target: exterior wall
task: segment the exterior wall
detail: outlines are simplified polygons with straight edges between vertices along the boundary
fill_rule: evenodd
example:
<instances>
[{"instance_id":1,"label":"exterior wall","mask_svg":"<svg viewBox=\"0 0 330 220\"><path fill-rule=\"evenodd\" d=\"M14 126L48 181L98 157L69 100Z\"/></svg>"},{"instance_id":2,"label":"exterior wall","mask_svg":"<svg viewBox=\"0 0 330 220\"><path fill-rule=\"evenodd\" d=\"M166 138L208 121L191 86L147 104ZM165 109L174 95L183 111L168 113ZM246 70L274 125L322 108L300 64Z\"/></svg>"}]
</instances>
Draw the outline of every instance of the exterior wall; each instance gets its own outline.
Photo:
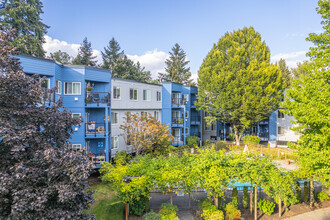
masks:
<instances>
[{"instance_id":1,"label":"exterior wall","mask_svg":"<svg viewBox=\"0 0 330 220\"><path fill-rule=\"evenodd\" d=\"M111 123L112 131L111 138L118 137L118 148L111 150L111 157L114 157L119 151L125 150L129 153L133 153L134 151L131 146L128 146L125 141L122 130L120 129L120 125L123 124L125 115L126 112L137 113L146 112L152 114L154 117L154 111L158 112L160 122L162 119L162 100L157 101L157 92L162 92L162 87L159 85L138 82L136 81L116 78L112 78L111 82L112 85L111 108L112 113L118 113L118 124ZM130 88L137 89L137 100L130 100ZM143 100L143 90L149 90L151 95L150 101ZM120 99L114 99L114 87L120 88Z\"/></svg>"},{"instance_id":2,"label":"exterior wall","mask_svg":"<svg viewBox=\"0 0 330 220\"><path fill-rule=\"evenodd\" d=\"M293 127L295 126L290 122L294 120L294 118L295 117L284 114L284 118L277 118L277 122L276 126L277 130L277 139L276 139L278 143L276 144L281 145L282 145L289 141L292 142L297 142L300 136L301 135L296 132L291 130L292 126ZM284 134L280 134L278 133L279 127L283 128L284 130ZM278 112L278 111L279 110L275 111Z\"/></svg>"},{"instance_id":3,"label":"exterior wall","mask_svg":"<svg viewBox=\"0 0 330 220\"><path fill-rule=\"evenodd\" d=\"M111 75L110 71L82 66L61 65L53 61L29 56L20 55L19 57L24 72L31 75L38 74L42 77L45 76L50 80L50 88L54 88L56 85L56 80L61 81L61 89L59 94L55 93L55 101L58 101L61 97L63 101L63 106L67 111L80 114L82 121L81 125L73 128L74 132L69 140L73 144L79 144L86 154L93 153L97 156L104 155L106 161L109 161L111 145L110 138L111 127L109 126L111 113L110 102ZM64 93L65 83L68 82L80 82L80 94L72 95ZM109 103L106 103L103 94L102 100L96 101L92 99L92 103L87 103L87 95L94 95L99 93L109 94ZM100 121L104 131L91 133L87 128L91 121L99 123ZM85 91L86 83L92 83L95 87L89 92ZM100 166L98 163L97 165L98 169Z\"/></svg>"}]
</instances>

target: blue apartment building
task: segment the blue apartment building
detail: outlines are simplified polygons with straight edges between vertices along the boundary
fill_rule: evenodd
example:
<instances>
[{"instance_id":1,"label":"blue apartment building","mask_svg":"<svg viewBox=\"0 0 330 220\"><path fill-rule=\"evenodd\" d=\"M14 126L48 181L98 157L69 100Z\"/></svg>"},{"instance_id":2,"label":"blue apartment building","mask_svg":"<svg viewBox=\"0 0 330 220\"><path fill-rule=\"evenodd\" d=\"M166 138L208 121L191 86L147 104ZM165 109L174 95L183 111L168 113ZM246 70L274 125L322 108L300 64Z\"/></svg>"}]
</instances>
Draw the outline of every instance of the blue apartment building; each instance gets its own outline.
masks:
<instances>
[{"instance_id":1,"label":"blue apartment building","mask_svg":"<svg viewBox=\"0 0 330 220\"><path fill-rule=\"evenodd\" d=\"M198 111L194 103L197 102L197 97L198 91L197 87L189 86L184 86L180 84L168 82L169 83L163 83L162 88L162 122L169 126L173 139L172 145L175 146L186 145L186 138L190 136L197 136L201 142L202 138L202 116L201 111Z\"/></svg>"},{"instance_id":2,"label":"blue apartment building","mask_svg":"<svg viewBox=\"0 0 330 220\"><path fill-rule=\"evenodd\" d=\"M100 168L100 163L111 159L111 95L111 72L106 70L86 66L66 65L59 64L51 60L22 55L17 58L19 58L24 72L29 75L39 74L41 78L46 76L46 80L41 86L48 89L57 87L54 95L48 100L49 104L62 98L63 102L63 107L72 112L72 117L80 117L82 121L81 125L73 128L74 132L70 140L72 150L81 150L95 163L97 168Z\"/></svg>"}]
</instances>

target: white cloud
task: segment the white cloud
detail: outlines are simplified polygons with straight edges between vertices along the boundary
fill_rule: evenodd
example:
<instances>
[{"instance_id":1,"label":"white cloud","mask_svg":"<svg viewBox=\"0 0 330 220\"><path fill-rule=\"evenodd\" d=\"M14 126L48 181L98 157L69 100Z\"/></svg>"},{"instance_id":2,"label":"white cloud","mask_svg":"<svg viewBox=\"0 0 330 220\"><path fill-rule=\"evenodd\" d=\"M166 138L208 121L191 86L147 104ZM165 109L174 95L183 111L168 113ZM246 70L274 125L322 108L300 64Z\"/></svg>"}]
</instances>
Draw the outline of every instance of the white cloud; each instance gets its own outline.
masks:
<instances>
[{"instance_id":1,"label":"white cloud","mask_svg":"<svg viewBox=\"0 0 330 220\"><path fill-rule=\"evenodd\" d=\"M142 55L128 55L127 53L127 57L135 62L140 62L141 66L145 67L145 69L151 72L153 78L157 78L159 72L160 72L164 73L165 69L165 61L169 56L169 54L165 52L155 49L152 51L148 51L146 52Z\"/></svg>"},{"instance_id":2,"label":"white cloud","mask_svg":"<svg viewBox=\"0 0 330 220\"><path fill-rule=\"evenodd\" d=\"M281 53L279 54L277 54L271 57L271 61L275 63L276 61L277 63L280 59L284 59L285 60L287 65L291 68L292 68L296 67L298 62L304 62L302 61L307 60L306 55L306 51L299 51L295 52L283 54Z\"/></svg>"},{"instance_id":3,"label":"white cloud","mask_svg":"<svg viewBox=\"0 0 330 220\"><path fill-rule=\"evenodd\" d=\"M197 83L198 75L197 73L192 73L191 78L191 80L192 78L194 82Z\"/></svg>"}]
</instances>

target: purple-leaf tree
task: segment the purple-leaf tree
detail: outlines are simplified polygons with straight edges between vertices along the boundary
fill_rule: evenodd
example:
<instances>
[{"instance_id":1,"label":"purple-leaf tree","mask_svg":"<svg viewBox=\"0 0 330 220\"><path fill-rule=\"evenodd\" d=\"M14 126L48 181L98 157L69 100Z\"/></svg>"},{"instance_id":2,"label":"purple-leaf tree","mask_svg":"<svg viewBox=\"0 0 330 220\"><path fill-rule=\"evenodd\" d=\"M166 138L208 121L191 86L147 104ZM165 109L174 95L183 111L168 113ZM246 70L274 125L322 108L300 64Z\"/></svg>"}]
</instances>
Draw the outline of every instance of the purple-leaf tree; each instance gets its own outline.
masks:
<instances>
[{"instance_id":1,"label":"purple-leaf tree","mask_svg":"<svg viewBox=\"0 0 330 220\"><path fill-rule=\"evenodd\" d=\"M87 179L93 167L91 163L83 157L82 153L70 151L68 139L73 131L72 127L80 124L79 120L71 117L71 113L63 109L61 100L50 105L43 105L41 100L45 100L50 92L42 89L36 75L32 77L24 74L17 59L13 55L16 49L9 46L13 38L13 31L4 30L0 26L0 159L0 219L96 219L85 212L93 202L93 191L88 188Z\"/></svg>"}]
</instances>

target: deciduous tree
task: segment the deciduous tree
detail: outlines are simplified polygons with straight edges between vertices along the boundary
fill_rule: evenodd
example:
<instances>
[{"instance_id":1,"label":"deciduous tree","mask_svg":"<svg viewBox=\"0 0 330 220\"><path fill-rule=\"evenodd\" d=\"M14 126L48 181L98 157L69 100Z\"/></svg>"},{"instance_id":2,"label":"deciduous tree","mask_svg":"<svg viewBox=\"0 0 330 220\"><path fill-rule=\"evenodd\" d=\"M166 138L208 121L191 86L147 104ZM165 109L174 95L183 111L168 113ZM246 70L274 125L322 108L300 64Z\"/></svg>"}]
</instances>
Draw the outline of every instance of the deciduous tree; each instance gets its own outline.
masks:
<instances>
[{"instance_id":1,"label":"deciduous tree","mask_svg":"<svg viewBox=\"0 0 330 220\"><path fill-rule=\"evenodd\" d=\"M268 47L264 41L262 41L259 33L255 31L253 27L245 28L230 33L226 33L212 49L205 58L199 70L199 92L198 107L212 115L205 118L210 122L220 120L231 123L235 132L236 144L239 145L241 136L245 129L269 117L272 112L277 109L282 96L285 84L279 68L275 65L270 64L270 52Z\"/></svg>"}]
</instances>

